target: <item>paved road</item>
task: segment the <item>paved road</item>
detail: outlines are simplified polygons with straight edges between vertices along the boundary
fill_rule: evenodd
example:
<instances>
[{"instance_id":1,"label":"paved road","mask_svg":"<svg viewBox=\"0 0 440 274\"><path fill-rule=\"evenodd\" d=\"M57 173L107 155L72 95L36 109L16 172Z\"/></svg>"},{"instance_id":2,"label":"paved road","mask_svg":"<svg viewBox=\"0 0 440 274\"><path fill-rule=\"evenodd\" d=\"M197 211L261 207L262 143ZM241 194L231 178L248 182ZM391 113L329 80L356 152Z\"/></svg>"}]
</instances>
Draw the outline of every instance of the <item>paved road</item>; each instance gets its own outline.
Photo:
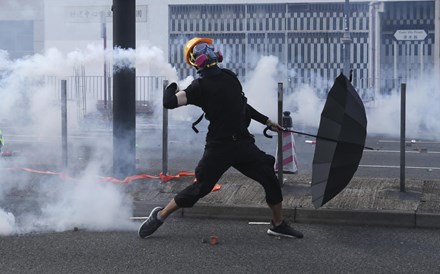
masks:
<instances>
[{"instance_id":1,"label":"paved road","mask_svg":"<svg viewBox=\"0 0 440 274\"><path fill-rule=\"evenodd\" d=\"M368 177L400 178L400 144L398 138L385 136L368 136L366 145L376 150L365 150L356 176ZM191 130L190 124L186 123L184 125L170 126L169 137L169 160L168 165L170 170L177 171L189 171L193 169L200 158L203 151L205 133L202 129L198 135ZM408 179L415 178L425 180L440 179L440 141L425 139L408 139L405 147L406 151L406 175ZM27 159L23 164L34 164L41 161L41 156L49 155L48 159L56 163L61 150L53 148L61 147L59 136L41 138L22 129L8 129L3 131L10 149L18 152L22 157ZM94 157L106 160L111 165L112 133L107 130L85 132L71 132L69 139L70 166L84 166L80 162ZM138 155L140 166L147 170L162 168L162 134L161 127L157 125L146 125L138 129L137 135ZM295 135L296 148L295 152L298 160L298 169L300 174L311 174L313 157L315 145L309 143L313 138ZM277 138L267 139L261 133L256 133L256 142L266 153L275 154ZM306 131L313 134L313 129Z\"/></svg>"},{"instance_id":2,"label":"paved road","mask_svg":"<svg viewBox=\"0 0 440 274\"><path fill-rule=\"evenodd\" d=\"M60 233L29 234L17 236L0 237L0 264L5 273L98 273L173 273L177 271L185 273L293 273L314 273L318 272L339 273L436 273L440 266L437 259L440 243L440 232L435 230L371 227L329 226L305 224L296 224L307 236L301 240L279 240L264 235L268 226L248 225L247 221L203 220L173 218L151 239L144 241L137 238L135 230L122 232L108 231L99 232L71 231ZM21 152L16 158L4 159L5 165L50 163L58 161L59 145L56 137L41 139L36 136L23 134L19 136L10 136L11 145ZM366 165L396 165L399 159L395 151L399 146L391 138L369 137L366 145L379 147L384 151L365 152L358 174L365 172L366 176L392 176L399 169L391 167L370 167ZM73 166L89 158L97 157L103 166L110 159L108 149L111 145L111 134L106 132L71 135L69 149ZM202 151L203 134L181 135L179 129L170 133L170 164L176 170L187 170L194 167ZM429 153L439 151L437 143L423 143L418 140L407 146L409 164L419 168L410 169L421 179L435 175L438 179L438 153ZM157 129L143 129L138 134L139 153L142 163L151 167L160 167L161 149L160 143L161 135ZM300 172L310 172L314 146L305 142L305 137L296 137L298 158L300 162ZM275 150L275 141L259 135L257 141L263 149L269 152ZM214 234L220 237L220 244L216 246L202 243L202 239ZM424 170L428 164L433 168L432 172ZM14 193L21 197L22 193L19 188ZM276 267L270 264L277 261Z\"/></svg>"},{"instance_id":3,"label":"paved road","mask_svg":"<svg viewBox=\"0 0 440 274\"><path fill-rule=\"evenodd\" d=\"M365 150L356 176L373 177L399 178L400 174L400 140L395 138L380 136L367 137L367 145L377 149L376 151ZM406 178L411 179L430 180L440 178L440 142L433 140L422 140L408 139L405 145L406 170L405 168Z\"/></svg>"},{"instance_id":4,"label":"paved road","mask_svg":"<svg viewBox=\"0 0 440 274\"><path fill-rule=\"evenodd\" d=\"M436 273L440 267L438 256L440 249L440 231L436 230L372 227L310 225L296 223L296 227L304 232L305 239L279 239L264 235L268 225L249 225L248 221L204 220L189 218L179 218L174 216L149 239L143 241L137 237L136 231L125 231L90 232L81 230L58 233L31 234L20 236L0 237L0 265L3 273L187 273L400 273ZM212 235L217 235L220 240L219 244L214 246L201 241Z\"/></svg>"}]
</instances>

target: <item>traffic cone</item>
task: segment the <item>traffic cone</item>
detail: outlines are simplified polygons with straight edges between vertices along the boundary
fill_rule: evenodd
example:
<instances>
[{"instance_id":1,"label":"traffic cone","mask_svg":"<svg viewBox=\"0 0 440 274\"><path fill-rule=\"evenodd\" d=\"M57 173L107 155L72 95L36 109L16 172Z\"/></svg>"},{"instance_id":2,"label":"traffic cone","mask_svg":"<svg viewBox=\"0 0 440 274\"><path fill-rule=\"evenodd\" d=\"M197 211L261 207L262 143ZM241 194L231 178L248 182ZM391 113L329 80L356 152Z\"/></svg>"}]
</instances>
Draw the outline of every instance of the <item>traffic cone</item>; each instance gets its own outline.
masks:
<instances>
[{"instance_id":1,"label":"traffic cone","mask_svg":"<svg viewBox=\"0 0 440 274\"><path fill-rule=\"evenodd\" d=\"M297 173L298 169L295 148L295 144L293 132L282 132L282 154L283 158L282 169L283 172L292 174ZM289 111L284 111L283 114L282 121L283 127L287 129L291 129L293 125L292 119ZM278 163L276 162L275 165L275 170L278 171ZM278 148L276 151L276 161L278 160Z\"/></svg>"},{"instance_id":2,"label":"traffic cone","mask_svg":"<svg viewBox=\"0 0 440 274\"><path fill-rule=\"evenodd\" d=\"M283 132L282 135L282 152L283 158L282 169L284 173L288 173L293 174L297 173L298 170L296 154L295 149L295 145L294 136L292 132ZM278 171L278 150L276 150L276 156L275 171Z\"/></svg>"}]
</instances>

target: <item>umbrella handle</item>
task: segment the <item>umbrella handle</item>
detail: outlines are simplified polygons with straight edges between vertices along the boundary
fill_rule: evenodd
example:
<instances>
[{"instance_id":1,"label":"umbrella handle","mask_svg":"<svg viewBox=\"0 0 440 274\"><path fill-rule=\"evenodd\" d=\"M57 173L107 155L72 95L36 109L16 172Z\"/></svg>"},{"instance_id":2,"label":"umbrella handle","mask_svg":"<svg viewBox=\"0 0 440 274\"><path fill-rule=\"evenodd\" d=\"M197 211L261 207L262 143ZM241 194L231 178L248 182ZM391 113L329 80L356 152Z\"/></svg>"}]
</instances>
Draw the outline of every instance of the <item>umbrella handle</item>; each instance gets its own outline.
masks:
<instances>
[{"instance_id":1,"label":"umbrella handle","mask_svg":"<svg viewBox=\"0 0 440 274\"><path fill-rule=\"evenodd\" d=\"M282 132L290 132L313 137L327 139L331 141L335 141L336 140L320 137L316 135L306 133L297 131L284 128L282 128ZM268 138L273 138L273 136L268 134L267 133L268 130L274 131L269 127L266 127L263 131L264 136Z\"/></svg>"},{"instance_id":2,"label":"umbrella handle","mask_svg":"<svg viewBox=\"0 0 440 274\"><path fill-rule=\"evenodd\" d=\"M270 127L266 127L263 131L264 136L268 138L272 138L274 137L268 134L267 133L268 130L270 130Z\"/></svg>"}]
</instances>

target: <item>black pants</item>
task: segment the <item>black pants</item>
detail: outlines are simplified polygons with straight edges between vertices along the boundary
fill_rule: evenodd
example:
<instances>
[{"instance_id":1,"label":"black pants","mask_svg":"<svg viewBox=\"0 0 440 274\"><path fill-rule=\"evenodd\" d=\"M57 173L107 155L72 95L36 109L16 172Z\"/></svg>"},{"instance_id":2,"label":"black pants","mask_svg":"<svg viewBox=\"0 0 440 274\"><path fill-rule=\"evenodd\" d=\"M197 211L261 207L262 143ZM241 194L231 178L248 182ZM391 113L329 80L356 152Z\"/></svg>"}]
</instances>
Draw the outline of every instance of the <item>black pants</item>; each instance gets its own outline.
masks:
<instances>
[{"instance_id":1,"label":"black pants","mask_svg":"<svg viewBox=\"0 0 440 274\"><path fill-rule=\"evenodd\" d=\"M191 207L201 198L209 194L221 177L230 167L234 167L243 174L259 183L263 186L265 193L265 199L268 204L276 204L283 201L281 188L275 173L274 168L275 158L260 150L255 144L253 138L249 138L244 140L221 142L223 143L210 143L206 144L204 153L195 170L196 182L184 189L175 196L175 202L180 207Z\"/></svg>"}]
</instances>

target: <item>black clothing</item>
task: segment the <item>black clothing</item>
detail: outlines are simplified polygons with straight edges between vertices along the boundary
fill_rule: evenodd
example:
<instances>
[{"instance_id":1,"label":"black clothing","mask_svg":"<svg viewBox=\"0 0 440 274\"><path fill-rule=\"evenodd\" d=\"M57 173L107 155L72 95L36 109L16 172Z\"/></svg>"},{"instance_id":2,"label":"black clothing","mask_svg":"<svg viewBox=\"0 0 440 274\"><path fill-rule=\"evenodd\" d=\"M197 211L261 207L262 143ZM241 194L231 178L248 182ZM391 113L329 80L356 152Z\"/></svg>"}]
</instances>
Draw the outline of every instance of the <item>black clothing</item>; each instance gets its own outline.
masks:
<instances>
[{"instance_id":1,"label":"black clothing","mask_svg":"<svg viewBox=\"0 0 440 274\"><path fill-rule=\"evenodd\" d=\"M175 196L175 202L180 207L191 207L201 198L209 194L224 173L232 166L246 176L258 182L263 186L265 193L265 199L268 204L276 204L283 201L281 188L275 173L274 168L275 158L261 151L255 144L253 137L246 140L232 141L221 144L216 144L206 145L203 156L195 170L196 182L190 185Z\"/></svg>"},{"instance_id":2,"label":"black clothing","mask_svg":"<svg viewBox=\"0 0 440 274\"><path fill-rule=\"evenodd\" d=\"M214 67L203 69L201 69L197 71L197 74L199 74L200 78L212 76L221 73L221 69L217 66L212 66Z\"/></svg>"},{"instance_id":3,"label":"black clothing","mask_svg":"<svg viewBox=\"0 0 440 274\"><path fill-rule=\"evenodd\" d=\"M275 158L261 151L255 144L255 140L248 130L252 118L263 124L267 122L268 118L247 104L247 100L242 91L242 87L236 75L231 71L214 66L200 71L200 78L193 81L185 90L187 99L187 103L201 107L205 113L205 118L210 121L206 138L205 151L195 170L196 182L184 189L175 196L175 202L180 207L191 207L201 198L208 194L226 171L232 166L242 173L260 183L264 187L267 204L277 204L283 200L280 186L274 170Z\"/></svg>"},{"instance_id":4,"label":"black clothing","mask_svg":"<svg viewBox=\"0 0 440 274\"><path fill-rule=\"evenodd\" d=\"M234 73L225 69L220 70L217 66L212 68L201 70L209 72L200 73L202 77L193 81L185 90L187 98L187 103L201 107L205 113L205 118L210 121L206 141L208 142L227 139L234 135L244 136L249 135L248 127L252 118L263 124L269 119L247 104L247 99L243 94L241 85L238 79Z\"/></svg>"},{"instance_id":5,"label":"black clothing","mask_svg":"<svg viewBox=\"0 0 440 274\"><path fill-rule=\"evenodd\" d=\"M176 83L171 83L165 90L163 97L163 106L168 109L172 109L178 107L178 101L176 96L175 95L177 91L178 88Z\"/></svg>"}]
</instances>

